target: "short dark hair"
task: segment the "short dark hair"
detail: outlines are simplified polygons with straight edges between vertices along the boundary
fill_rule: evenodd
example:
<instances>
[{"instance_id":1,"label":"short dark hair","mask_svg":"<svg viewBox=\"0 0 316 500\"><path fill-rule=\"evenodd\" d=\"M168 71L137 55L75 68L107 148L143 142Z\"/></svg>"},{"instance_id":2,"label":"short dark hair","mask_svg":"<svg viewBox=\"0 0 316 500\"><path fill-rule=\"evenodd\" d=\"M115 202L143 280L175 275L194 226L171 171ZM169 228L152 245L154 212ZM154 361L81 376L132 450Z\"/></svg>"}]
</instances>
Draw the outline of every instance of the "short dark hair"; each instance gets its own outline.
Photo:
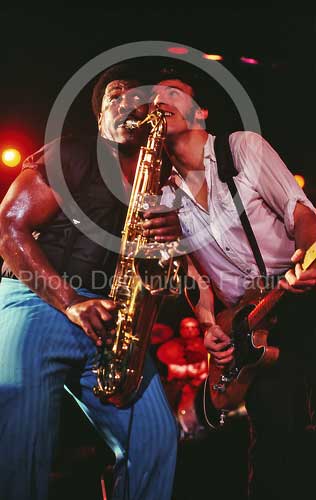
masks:
<instances>
[{"instance_id":1,"label":"short dark hair","mask_svg":"<svg viewBox=\"0 0 316 500\"><path fill-rule=\"evenodd\" d=\"M197 104L202 108L208 108L208 98L212 81L209 75L197 67L185 61L167 57L161 57L157 59L155 77L156 83L163 80L172 79L177 79L191 86L193 93L193 97Z\"/></svg>"},{"instance_id":2,"label":"short dark hair","mask_svg":"<svg viewBox=\"0 0 316 500\"><path fill-rule=\"evenodd\" d=\"M99 76L97 81L94 85L91 102L93 111L97 119L100 112L103 98L106 86L112 81L117 80L132 80L137 82L141 85L148 85L152 83L149 73L146 72L147 76L145 76L144 67L144 58L137 58L118 63L108 68Z\"/></svg>"}]
</instances>

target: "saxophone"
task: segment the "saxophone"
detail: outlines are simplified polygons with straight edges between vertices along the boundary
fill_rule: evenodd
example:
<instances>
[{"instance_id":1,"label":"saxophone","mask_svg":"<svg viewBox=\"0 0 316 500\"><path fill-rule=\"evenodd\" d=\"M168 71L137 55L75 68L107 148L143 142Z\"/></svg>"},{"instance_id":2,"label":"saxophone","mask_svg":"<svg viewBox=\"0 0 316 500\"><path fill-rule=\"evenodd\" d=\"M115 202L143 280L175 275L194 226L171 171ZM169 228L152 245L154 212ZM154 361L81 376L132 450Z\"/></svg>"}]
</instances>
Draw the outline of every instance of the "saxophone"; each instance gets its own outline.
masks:
<instances>
[{"instance_id":1,"label":"saxophone","mask_svg":"<svg viewBox=\"0 0 316 500\"><path fill-rule=\"evenodd\" d=\"M143 212L157 205L160 188L160 177L162 148L166 135L166 119L162 111L156 109L141 121L127 120L126 127L135 128L149 123L151 127L146 146L141 146L133 186L122 236L119 256L109 297L118 305L118 311L113 345L109 349L104 342L98 349L94 372L97 376L97 383L93 389L94 394L105 402L109 402L118 407L123 407L129 404L135 397L141 382L146 352L149 346L151 331L161 305L166 296L177 296L180 292L180 276L184 272L177 241L169 243L158 243L143 235Z\"/></svg>"}]
</instances>

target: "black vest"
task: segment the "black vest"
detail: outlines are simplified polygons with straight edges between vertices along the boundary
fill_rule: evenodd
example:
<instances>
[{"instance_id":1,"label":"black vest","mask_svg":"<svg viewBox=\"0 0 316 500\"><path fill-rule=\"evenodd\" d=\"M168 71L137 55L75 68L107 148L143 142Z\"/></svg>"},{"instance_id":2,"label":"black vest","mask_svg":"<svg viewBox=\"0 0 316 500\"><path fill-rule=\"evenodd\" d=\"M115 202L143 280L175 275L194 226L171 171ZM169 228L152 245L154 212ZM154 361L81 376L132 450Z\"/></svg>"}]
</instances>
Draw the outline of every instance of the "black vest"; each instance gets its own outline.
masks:
<instances>
[{"instance_id":1,"label":"black vest","mask_svg":"<svg viewBox=\"0 0 316 500\"><path fill-rule=\"evenodd\" d=\"M98 146L95 138L72 138L67 137L53 142L47 145L30 157L24 163L23 168L33 168L39 170L47 179L47 158L54 159L56 154L56 148L60 148L63 174L71 195L66 201L67 216L61 209L49 223L39 229L37 241L40 246L57 272L65 277L73 287L83 287L95 291L107 294L110 287L117 260L118 240L114 243L111 235L120 236L126 213L125 197L118 164L109 153L104 140L98 141ZM94 242L89 236L92 228L84 222L78 210L70 199L73 198L85 215L98 226L92 233L100 232L98 228L104 228L109 235L104 237L101 244ZM111 192L113 186L120 199ZM3 275L14 277L7 270ZM117 250L113 252L113 244ZM73 222L69 217L70 212Z\"/></svg>"}]
</instances>

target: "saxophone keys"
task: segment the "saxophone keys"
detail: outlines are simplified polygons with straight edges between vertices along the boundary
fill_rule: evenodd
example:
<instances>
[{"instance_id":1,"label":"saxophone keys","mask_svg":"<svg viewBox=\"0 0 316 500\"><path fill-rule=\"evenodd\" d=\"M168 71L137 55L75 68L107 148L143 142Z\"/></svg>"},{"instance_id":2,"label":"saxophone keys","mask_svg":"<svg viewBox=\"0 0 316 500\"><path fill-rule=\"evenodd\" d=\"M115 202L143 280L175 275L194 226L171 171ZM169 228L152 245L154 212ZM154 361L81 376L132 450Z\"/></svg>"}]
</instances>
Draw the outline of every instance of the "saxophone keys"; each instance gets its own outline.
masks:
<instances>
[{"instance_id":1,"label":"saxophone keys","mask_svg":"<svg viewBox=\"0 0 316 500\"><path fill-rule=\"evenodd\" d=\"M140 338L136 335L131 334L133 333L127 333L126 332L125 337L128 342L128 343L135 342L133 343L138 343L140 340Z\"/></svg>"}]
</instances>

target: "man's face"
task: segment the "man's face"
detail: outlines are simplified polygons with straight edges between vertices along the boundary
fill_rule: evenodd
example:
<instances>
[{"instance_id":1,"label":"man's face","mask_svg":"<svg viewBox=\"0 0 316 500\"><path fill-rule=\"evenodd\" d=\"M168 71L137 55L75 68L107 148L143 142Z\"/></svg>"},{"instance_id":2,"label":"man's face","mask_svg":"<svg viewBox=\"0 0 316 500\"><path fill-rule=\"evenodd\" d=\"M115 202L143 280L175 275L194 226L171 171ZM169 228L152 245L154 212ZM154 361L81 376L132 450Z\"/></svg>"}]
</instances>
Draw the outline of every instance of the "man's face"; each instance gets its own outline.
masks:
<instances>
[{"instance_id":1,"label":"man's face","mask_svg":"<svg viewBox=\"0 0 316 500\"><path fill-rule=\"evenodd\" d=\"M143 128L130 130L125 126L127 119L142 120L147 115L148 109L147 101L145 93L137 81L128 80L115 80L106 85L101 107L101 112L99 120L99 126L100 134L105 138L121 144L137 144L144 135Z\"/></svg>"},{"instance_id":2,"label":"man's face","mask_svg":"<svg viewBox=\"0 0 316 500\"><path fill-rule=\"evenodd\" d=\"M153 87L152 95L152 99L153 104L166 113L168 129L168 134L180 133L192 128L196 128L197 122L196 115L198 108L193 99L193 91L191 86L177 79L170 79L162 81Z\"/></svg>"},{"instance_id":3,"label":"man's face","mask_svg":"<svg viewBox=\"0 0 316 500\"><path fill-rule=\"evenodd\" d=\"M184 318L180 323L179 333L182 338L191 338L198 337L200 334L199 324L197 320L194 318Z\"/></svg>"}]
</instances>

